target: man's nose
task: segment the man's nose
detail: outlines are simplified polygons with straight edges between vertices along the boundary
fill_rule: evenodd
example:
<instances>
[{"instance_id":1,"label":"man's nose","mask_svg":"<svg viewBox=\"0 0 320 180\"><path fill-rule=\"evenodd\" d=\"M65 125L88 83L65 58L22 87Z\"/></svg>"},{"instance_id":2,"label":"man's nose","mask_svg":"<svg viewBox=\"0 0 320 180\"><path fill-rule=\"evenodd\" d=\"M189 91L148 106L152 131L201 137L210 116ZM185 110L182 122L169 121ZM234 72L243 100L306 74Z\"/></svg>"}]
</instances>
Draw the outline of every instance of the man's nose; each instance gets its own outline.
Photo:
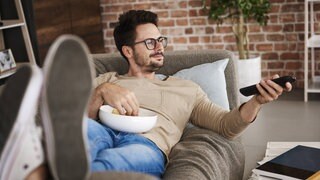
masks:
<instances>
[{"instance_id":1,"label":"man's nose","mask_svg":"<svg viewBox=\"0 0 320 180\"><path fill-rule=\"evenodd\" d=\"M162 42L156 41L156 46L155 50L164 50L164 48Z\"/></svg>"}]
</instances>

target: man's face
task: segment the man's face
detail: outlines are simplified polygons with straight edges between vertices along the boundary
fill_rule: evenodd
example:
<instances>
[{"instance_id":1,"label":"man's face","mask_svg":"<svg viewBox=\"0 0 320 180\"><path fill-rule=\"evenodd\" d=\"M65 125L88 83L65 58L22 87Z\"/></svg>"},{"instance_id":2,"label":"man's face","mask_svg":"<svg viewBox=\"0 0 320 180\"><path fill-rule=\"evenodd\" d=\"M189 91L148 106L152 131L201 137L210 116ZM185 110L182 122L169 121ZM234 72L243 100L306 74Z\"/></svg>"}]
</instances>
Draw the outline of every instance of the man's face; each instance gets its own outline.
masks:
<instances>
[{"instance_id":1,"label":"man's face","mask_svg":"<svg viewBox=\"0 0 320 180\"><path fill-rule=\"evenodd\" d=\"M163 51L164 53L164 48L161 43L157 42L156 46L153 50L149 50L146 46L145 43L139 43L134 45L133 47L134 59L136 63L143 70L141 71L150 72L154 72L162 67L164 62L164 58ZM138 42L143 41L149 38L151 38L158 39L161 35L158 29L154 24L150 23L146 24L145 24L137 26L136 30L136 34L137 36L135 42Z\"/></svg>"}]
</instances>

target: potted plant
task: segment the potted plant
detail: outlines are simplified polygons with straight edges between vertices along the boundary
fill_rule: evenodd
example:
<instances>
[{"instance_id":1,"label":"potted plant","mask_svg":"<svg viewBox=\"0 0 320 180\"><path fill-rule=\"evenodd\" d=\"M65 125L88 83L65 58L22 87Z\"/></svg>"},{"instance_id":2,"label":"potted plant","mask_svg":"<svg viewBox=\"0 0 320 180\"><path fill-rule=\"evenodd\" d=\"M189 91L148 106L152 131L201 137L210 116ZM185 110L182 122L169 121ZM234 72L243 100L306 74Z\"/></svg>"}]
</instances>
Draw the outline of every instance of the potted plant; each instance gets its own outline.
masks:
<instances>
[{"instance_id":1,"label":"potted plant","mask_svg":"<svg viewBox=\"0 0 320 180\"><path fill-rule=\"evenodd\" d=\"M267 24L268 18L268 12L270 8L270 4L269 0L202 0L203 5L205 10L208 14L208 18L217 21L218 27L228 19L232 24L232 28L236 41L239 59L238 63L239 83L239 87L242 87L256 83L261 79L261 58L257 57L251 58L249 50L248 27L248 22L255 22L262 26ZM257 75L253 75L254 72ZM245 100L243 97L242 95L242 99ZM249 67L242 67L247 66Z\"/></svg>"}]
</instances>

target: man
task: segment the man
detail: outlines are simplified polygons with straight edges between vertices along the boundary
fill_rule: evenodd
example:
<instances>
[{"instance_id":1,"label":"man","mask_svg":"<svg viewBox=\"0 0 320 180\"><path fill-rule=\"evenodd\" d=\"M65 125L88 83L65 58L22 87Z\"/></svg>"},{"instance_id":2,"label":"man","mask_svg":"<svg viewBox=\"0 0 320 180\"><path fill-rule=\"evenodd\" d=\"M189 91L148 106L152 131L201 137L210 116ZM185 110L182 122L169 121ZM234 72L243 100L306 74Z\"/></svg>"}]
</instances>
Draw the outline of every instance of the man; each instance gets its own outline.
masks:
<instances>
[{"instance_id":1,"label":"man","mask_svg":"<svg viewBox=\"0 0 320 180\"><path fill-rule=\"evenodd\" d=\"M58 179L76 179L87 177L86 150L88 143L91 157L91 171L98 171L112 170L117 171L131 171L149 174L161 177L165 169L166 160L171 149L179 140L186 125L189 120L196 125L215 131L228 138L233 138L245 129L255 118L262 104L275 100L282 93L283 88L269 80L263 81L257 86L261 95L255 96L249 101L240 107L228 112L212 103L198 85L192 82L172 77L165 79L157 79L154 72L163 66L164 60L164 50L167 45L167 38L162 36L157 27L157 15L149 11L133 10L120 15L119 23L115 29L114 36L117 47L129 64L128 74L122 76L112 73L107 73L96 78L96 85L89 104L89 119L83 121L84 111L90 91L89 85L91 80L92 71L88 62L87 51L82 46L67 39L58 42L49 52L44 71L44 87L42 91L43 105L42 115L46 140L48 159L52 175ZM114 107L123 115L138 115L139 106L157 112L158 118L156 126L148 132L140 134L136 134L117 131L95 121L99 107L104 104L108 104ZM87 125L88 141L80 135L85 135L82 130L84 121ZM286 83L286 90L291 91L291 83ZM70 48L70 44L75 48L68 52L63 50ZM14 124L15 118L10 118L10 125ZM78 108L72 109L72 102ZM74 70L68 71L71 66Z\"/></svg>"},{"instance_id":2,"label":"man","mask_svg":"<svg viewBox=\"0 0 320 180\"><path fill-rule=\"evenodd\" d=\"M158 120L156 126L151 131L141 134L130 134L130 137L135 140L128 140L125 133L115 131L104 125L89 120L89 142L94 142L91 147L100 147L91 149L91 153L93 161L92 166L93 170L112 170L135 171L151 174L161 177L164 170L165 160L168 156L172 147L178 142L186 125L189 120L194 124L215 131L228 138L233 138L245 129L255 118L261 107L261 105L276 99L281 95L284 89L280 86L270 80L262 80L257 87L260 93L241 106L229 112L222 109L211 102L199 86L189 81L179 79L172 77L162 80L156 78L155 71L162 67L164 63L164 50L167 45L167 38L162 36L157 26L157 15L149 11L137 10L131 10L121 15L119 19L119 24L115 27L114 34L115 42L119 51L129 64L129 69L126 75L121 76L115 73L107 73L99 76L96 80L96 87L93 93L89 109L89 116L93 119L97 119L97 113L100 106L106 104L115 107L121 114L136 116L140 107L155 111L158 115ZM108 143L97 143L96 136L90 136L90 132L95 132L97 128L104 135L98 136L99 140ZM288 82L285 90L290 91L292 87ZM134 158L135 156L143 157L148 154L147 158ZM113 137L119 134L118 139ZM154 151L153 155L150 150Z\"/></svg>"}]
</instances>

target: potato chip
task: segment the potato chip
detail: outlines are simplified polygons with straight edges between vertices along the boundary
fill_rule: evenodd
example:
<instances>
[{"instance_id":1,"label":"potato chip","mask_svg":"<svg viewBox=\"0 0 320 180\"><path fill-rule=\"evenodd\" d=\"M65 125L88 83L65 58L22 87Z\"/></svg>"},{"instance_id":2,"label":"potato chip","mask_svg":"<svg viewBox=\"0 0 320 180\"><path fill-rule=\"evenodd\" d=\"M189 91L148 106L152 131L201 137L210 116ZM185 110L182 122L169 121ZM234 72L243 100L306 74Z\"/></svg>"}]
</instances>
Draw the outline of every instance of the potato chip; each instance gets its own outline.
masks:
<instances>
[{"instance_id":1,"label":"potato chip","mask_svg":"<svg viewBox=\"0 0 320 180\"><path fill-rule=\"evenodd\" d=\"M118 110L117 109L113 109L112 112L112 114L118 114L119 115L120 114Z\"/></svg>"}]
</instances>

